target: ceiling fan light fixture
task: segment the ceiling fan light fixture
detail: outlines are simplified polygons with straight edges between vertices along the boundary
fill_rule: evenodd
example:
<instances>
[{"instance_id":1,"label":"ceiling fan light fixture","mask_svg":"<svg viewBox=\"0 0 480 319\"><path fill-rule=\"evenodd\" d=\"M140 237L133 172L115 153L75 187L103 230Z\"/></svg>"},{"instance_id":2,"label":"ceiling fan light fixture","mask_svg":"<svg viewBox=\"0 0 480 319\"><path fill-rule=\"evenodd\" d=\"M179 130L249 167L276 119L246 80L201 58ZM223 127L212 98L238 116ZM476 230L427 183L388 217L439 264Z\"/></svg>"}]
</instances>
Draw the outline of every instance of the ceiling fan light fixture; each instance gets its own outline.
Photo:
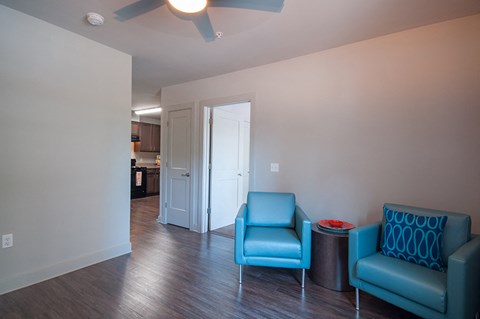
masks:
<instances>
[{"instance_id":1,"label":"ceiling fan light fixture","mask_svg":"<svg viewBox=\"0 0 480 319\"><path fill-rule=\"evenodd\" d=\"M171 5L176 9L182 12L187 13L194 13L202 11L205 8L207 4L207 0L168 0Z\"/></svg>"}]
</instances>

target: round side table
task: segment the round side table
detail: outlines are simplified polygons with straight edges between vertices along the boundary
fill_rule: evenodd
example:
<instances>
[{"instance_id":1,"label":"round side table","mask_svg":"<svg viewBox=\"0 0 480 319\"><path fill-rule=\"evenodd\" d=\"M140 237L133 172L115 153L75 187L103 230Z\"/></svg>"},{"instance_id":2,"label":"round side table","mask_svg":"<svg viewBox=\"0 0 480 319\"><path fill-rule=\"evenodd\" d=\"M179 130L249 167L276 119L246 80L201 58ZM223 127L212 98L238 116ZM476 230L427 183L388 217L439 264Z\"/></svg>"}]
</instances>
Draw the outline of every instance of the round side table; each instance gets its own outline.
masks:
<instances>
[{"instance_id":1,"label":"round side table","mask_svg":"<svg viewBox=\"0 0 480 319\"><path fill-rule=\"evenodd\" d=\"M309 272L310 279L315 283L329 289L337 291L351 291L354 289L349 285L348 270L348 233L342 233L330 232L326 230L319 229L316 223L312 223L312 237L311 266Z\"/></svg>"}]
</instances>

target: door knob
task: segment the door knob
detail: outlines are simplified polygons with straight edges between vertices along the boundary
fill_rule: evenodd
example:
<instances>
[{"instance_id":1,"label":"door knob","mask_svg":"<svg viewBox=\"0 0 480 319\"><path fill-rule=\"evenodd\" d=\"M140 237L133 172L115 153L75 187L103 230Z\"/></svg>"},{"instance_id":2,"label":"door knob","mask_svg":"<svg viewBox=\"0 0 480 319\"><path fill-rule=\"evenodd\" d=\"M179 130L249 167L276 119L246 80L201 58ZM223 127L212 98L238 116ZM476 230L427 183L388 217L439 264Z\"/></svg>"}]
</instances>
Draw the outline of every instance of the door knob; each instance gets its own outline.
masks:
<instances>
[{"instance_id":1,"label":"door knob","mask_svg":"<svg viewBox=\"0 0 480 319\"><path fill-rule=\"evenodd\" d=\"M181 176L189 177L190 175L190 173L184 173L186 174L181 174Z\"/></svg>"},{"instance_id":2,"label":"door knob","mask_svg":"<svg viewBox=\"0 0 480 319\"><path fill-rule=\"evenodd\" d=\"M239 173L239 174L236 175L241 176L243 175Z\"/></svg>"}]
</instances>

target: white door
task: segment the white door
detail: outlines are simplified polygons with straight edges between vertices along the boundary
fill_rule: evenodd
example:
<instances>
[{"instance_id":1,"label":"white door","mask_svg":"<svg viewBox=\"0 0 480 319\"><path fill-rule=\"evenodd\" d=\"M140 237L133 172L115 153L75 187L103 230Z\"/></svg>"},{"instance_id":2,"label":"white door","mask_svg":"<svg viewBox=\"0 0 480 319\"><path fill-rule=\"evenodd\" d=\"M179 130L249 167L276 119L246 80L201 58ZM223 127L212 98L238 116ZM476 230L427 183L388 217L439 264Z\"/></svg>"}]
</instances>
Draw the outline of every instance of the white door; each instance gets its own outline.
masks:
<instances>
[{"instance_id":1,"label":"white door","mask_svg":"<svg viewBox=\"0 0 480 319\"><path fill-rule=\"evenodd\" d=\"M243 165L242 181L243 187L241 199L241 203L246 203L249 189L249 185L250 169L249 165L250 153L250 122L245 121L242 123L243 131Z\"/></svg>"},{"instance_id":2,"label":"white door","mask_svg":"<svg viewBox=\"0 0 480 319\"><path fill-rule=\"evenodd\" d=\"M192 109L185 109L183 110L173 110L168 112L167 165L166 171L167 173L167 187L166 191L167 205L167 223L189 228L190 226L190 216L191 170L191 127Z\"/></svg>"},{"instance_id":3,"label":"white door","mask_svg":"<svg viewBox=\"0 0 480 319\"><path fill-rule=\"evenodd\" d=\"M233 224L239 207L243 203L244 197L243 179L244 171L243 163L244 161L244 129L243 125L244 121L242 116L213 107L213 118L211 148L211 164L210 205L210 230L212 230Z\"/></svg>"}]
</instances>

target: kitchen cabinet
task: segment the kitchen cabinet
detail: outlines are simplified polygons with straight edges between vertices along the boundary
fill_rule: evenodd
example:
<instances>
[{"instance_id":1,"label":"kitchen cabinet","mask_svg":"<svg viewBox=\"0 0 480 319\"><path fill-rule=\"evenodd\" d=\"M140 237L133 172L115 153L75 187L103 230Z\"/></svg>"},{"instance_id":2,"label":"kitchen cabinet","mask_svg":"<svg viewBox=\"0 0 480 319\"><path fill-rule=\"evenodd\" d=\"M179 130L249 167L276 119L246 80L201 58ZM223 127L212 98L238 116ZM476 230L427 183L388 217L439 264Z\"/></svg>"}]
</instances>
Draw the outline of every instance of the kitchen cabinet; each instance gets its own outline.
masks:
<instances>
[{"instance_id":1,"label":"kitchen cabinet","mask_svg":"<svg viewBox=\"0 0 480 319\"><path fill-rule=\"evenodd\" d=\"M147 191L147 196L153 195L157 195L159 194L160 182L160 172L159 168L147 168L147 188L146 193Z\"/></svg>"},{"instance_id":2,"label":"kitchen cabinet","mask_svg":"<svg viewBox=\"0 0 480 319\"><path fill-rule=\"evenodd\" d=\"M158 125L152 125L152 151L155 152L159 153L160 151L160 126Z\"/></svg>"},{"instance_id":3,"label":"kitchen cabinet","mask_svg":"<svg viewBox=\"0 0 480 319\"><path fill-rule=\"evenodd\" d=\"M142 123L140 123L139 131L140 141L140 152L148 152L152 151L153 147L152 146L152 132L153 132L152 128L152 124Z\"/></svg>"},{"instance_id":4,"label":"kitchen cabinet","mask_svg":"<svg viewBox=\"0 0 480 319\"><path fill-rule=\"evenodd\" d=\"M131 124L131 133L132 137L133 135L135 136L139 136L139 124L141 123L132 121Z\"/></svg>"},{"instance_id":5,"label":"kitchen cabinet","mask_svg":"<svg viewBox=\"0 0 480 319\"><path fill-rule=\"evenodd\" d=\"M140 142L135 147L135 152L153 152L160 153L160 126L155 124L143 123L139 122L138 134L140 138Z\"/></svg>"}]
</instances>

